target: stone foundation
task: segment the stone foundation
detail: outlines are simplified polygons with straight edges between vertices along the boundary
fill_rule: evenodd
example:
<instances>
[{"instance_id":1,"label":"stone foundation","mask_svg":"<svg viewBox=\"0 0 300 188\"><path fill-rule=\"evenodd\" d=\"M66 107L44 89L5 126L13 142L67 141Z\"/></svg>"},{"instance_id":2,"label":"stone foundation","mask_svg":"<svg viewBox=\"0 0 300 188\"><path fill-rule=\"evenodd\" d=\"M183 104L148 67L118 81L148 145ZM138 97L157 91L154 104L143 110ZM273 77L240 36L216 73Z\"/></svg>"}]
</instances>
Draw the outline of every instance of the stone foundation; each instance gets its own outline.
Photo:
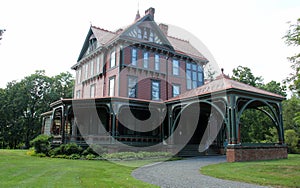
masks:
<instances>
[{"instance_id":1,"label":"stone foundation","mask_svg":"<svg viewBox=\"0 0 300 188\"><path fill-rule=\"evenodd\" d=\"M258 146L252 146L232 145L228 145L226 154L227 158L227 162L251 161L261 160L282 159L288 158L287 157L287 146L281 145L270 145L266 146L262 145Z\"/></svg>"}]
</instances>

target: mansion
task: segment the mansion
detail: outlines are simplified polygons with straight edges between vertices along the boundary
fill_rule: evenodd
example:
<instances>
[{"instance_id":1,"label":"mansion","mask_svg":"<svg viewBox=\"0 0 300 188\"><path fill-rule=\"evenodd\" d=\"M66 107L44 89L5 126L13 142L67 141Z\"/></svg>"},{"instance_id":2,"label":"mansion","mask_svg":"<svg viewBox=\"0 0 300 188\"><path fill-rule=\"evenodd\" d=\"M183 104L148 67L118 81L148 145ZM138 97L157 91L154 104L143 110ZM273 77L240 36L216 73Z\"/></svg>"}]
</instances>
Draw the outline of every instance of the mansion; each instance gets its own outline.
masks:
<instances>
[{"instance_id":1,"label":"mansion","mask_svg":"<svg viewBox=\"0 0 300 188\"><path fill-rule=\"evenodd\" d=\"M58 145L64 143L76 143L83 146L98 144L108 148L109 152L134 150L169 151L184 156L190 156L208 153L219 154L224 154L227 147L227 161L235 161L279 158L286 158L286 148L284 144L283 125L281 103L284 97L232 80L222 72L215 80L205 83L204 78L204 68L208 61L189 41L169 35L169 26L165 24L157 24L154 19L155 15L155 9L151 7L141 17L138 11L132 24L116 31L110 31L94 26L90 27L84 42L76 64L71 67L76 72L74 99L62 99L51 104L52 110L43 114L42 134L53 135L53 145ZM267 146L251 146L243 145L240 136L240 119L243 111L250 108L264 110L266 115L272 120L278 132L278 142ZM264 156L259 156L247 158L239 153L260 153L265 152Z\"/></svg>"}]
</instances>

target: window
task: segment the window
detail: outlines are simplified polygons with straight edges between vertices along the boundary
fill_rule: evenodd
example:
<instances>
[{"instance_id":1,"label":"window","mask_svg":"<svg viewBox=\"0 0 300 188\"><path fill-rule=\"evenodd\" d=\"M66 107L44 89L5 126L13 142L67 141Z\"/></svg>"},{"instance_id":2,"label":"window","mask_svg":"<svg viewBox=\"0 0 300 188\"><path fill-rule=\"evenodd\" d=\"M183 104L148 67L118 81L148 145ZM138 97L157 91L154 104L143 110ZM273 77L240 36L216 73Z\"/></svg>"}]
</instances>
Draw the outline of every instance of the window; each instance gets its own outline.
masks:
<instances>
[{"instance_id":1,"label":"window","mask_svg":"<svg viewBox=\"0 0 300 188\"><path fill-rule=\"evenodd\" d=\"M92 84L90 87L90 97L93 98L95 97L95 84Z\"/></svg>"},{"instance_id":2,"label":"window","mask_svg":"<svg viewBox=\"0 0 300 188\"><path fill-rule=\"evenodd\" d=\"M81 98L81 92L82 91L78 90L76 92L76 98Z\"/></svg>"},{"instance_id":3,"label":"window","mask_svg":"<svg viewBox=\"0 0 300 188\"><path fill-rule=\"evenodd\" d=\"M142 39L142 32L140 28L138 28L137 35L138 38L141 39Z\"/></svg>"},{"instance_id":4,"label":"window","mask_svg":"<svg viewBox=\"0 0 300 188\"><path fill-rule=\"evenodd\" d=\"M111 77L110 79L109 77L109 91L108 95L110 96L114 96L115 94L115 77Z\"/></svg>"},{"instance_id":5,"label":"window","mask_svg":"<svg viewBox=\"0 0 300 188\"><path fill-rule=\"evenodd\" d=\"M89 78L88 77L88 64L86 64L85 67L85 79Z\"/></svg>"},{"instance_id":6,"label":"window","mask_svg":"<svg viewBox=\"0 0 300 188\"><path fill-rule=\"evenodd\" d=\"M177 60L173 60L173 75L179 75L179 61Z\"/></svg>"},{"instance_id":7,"label":"window","mask_svg":"<svg viewBox=\"0 0 300 188\"><path fill-rule=\"evenodd\" d=\"M187 88L188 90L193 89L202 85L203 85L203 70L201 66L193 63L187 63L186 66L186 76Z\"/></svg>"},{"instance_id":8,"label":"window","mask_svg":"<svg viewBox=\"0 0 300 188\"><path fill-rule=\"evenodd\" d=\"M160 69L160 56L157 54L155 54L155 63L154 67L155 71L159 71Z\"/></svg>"},{"instance_id":9,"label":"window","mask_svg":"<svg viewBox=\"0 0 300 188\"><path fill-rule=\"evenodd\" d=\"M160 81L154 80L152 80L152 82L151 89L152 87L151 95L151 99L154 100L159 100L160 98Z\"/></svg>"},{"instance_id":10,"label":"window","mask_svg":"<svg viewBox=\"0 0 300 188\"><path fill-rule=\"evenodd\" d=\"M137 77L129 76L128 79L128 97L131 98L136 98L137 96Z\"/></svg>"},{"instance_id":11,"label":"window","mask_svg":"<svg viewBox=\"0 0 300 188\"><path fill-rule=\"evenodd\" d=\"M78 69L77 72L77 84L80 84L81 82L81 69Z\"/></svg>"},{"instance_id":12,"label":"window","mask_svg":"<svg viewBox=\"0 0 300 188\"><path fill-rule=\"evenodd\" d=\"M116 65L116 54L114 50L112 53L111 51L110 60L110 68L117 66Z\"/></svg>"},{"instance_id":13,"label":"window","mask_svg":"<svg viewBox=\"0 0 300 188\"><path fill-rule=\"evenodd\" d=\"M172 89L173 93L172 91L173 95L173 97L175 97L179 95L180 93L180 85L178 84L173 84Z\"/></svg>"},{"instance_id":14,"label":"window","mask_svg":"<svg viewBox=\"0 0 300 188\"><path fill-rule=\"evenodd\" d=\"M137 49L133 48L132 50L131 63L132 65L137 66Z\"/></svg>"},{"instance_id":15,"label":"window","mask_svg":"<svg viewBox=\"0 0 300 188\"><path fill-rule=\"evenodd\" d=\"M148 40L148 33L146 28L144 28L144 33L143 38L144 40Z\"/></svg>"},{"instance_id":16,"label":"window","mask_svg":"<svg viewBox=\"0 0 300 188\"><path fill-rule=\"evenodd\" d=\"M198 67L198 81L200 84L201 85L205 84L204 83L204 78L203 80L204 75L203 74L203 70L201 66L199 64Z\"/></svg>"},{"instance_id":17,"label":"window","mask_svg":"<svg viewBox=\"0 0 300 188\"><path fill-rule=\"evenodd\" d=\"M144 52L144 56L143 65L144 68L148 68L149 66L149 52Z\"/></svg>"},{"instance_id":18,"label":"window","mask_svg":"<svg viewBox=\"0 0 300 188\"><path fill-rule=\"evenodd\" d=\"M90 63L90 76L93 76L94 74L94 62L92 60Z\"/></svg>"},{"instance_id":19,"label":"window","mask_svg":"<svg viewBox=\"0 0 300 188\"><path fill-rule=\"evenodd\" d=\"M152 42L154 42L154 35L152 31L150 31L149 41Z\"/></svg>"},{"instance_id":20,"label":"window","mask_svg":"<svg viewBox=\"0 0 300 188\"><path fill-rule=\"evenodd\" d=\"M101 55L97 57L96 62L96 73L99 74L100 72L100 63L102 55Z\"/></svg>"}]
</instances>

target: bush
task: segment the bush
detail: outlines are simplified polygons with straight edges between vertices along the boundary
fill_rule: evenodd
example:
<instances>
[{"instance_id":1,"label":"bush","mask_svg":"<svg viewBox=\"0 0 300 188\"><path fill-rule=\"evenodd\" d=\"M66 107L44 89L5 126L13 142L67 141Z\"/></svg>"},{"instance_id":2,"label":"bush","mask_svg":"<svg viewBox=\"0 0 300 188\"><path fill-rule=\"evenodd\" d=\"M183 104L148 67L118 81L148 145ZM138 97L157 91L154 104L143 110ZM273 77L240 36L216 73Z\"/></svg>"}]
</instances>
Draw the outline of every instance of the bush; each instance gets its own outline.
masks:
<instances>
[{"instance_id":1,"label":"bush","mask_svg":"<svg viewBox=\"0 0 300 188\"><path fill-rule=\"evenodd\" d=\"M68 156L68 159L71 159L76 160L81 158L82 157L78 154L70 154L72 155Z\"/></svg>"},{"instance_id":2,"label":"bush","mask_svg":"<svg viewBox=\"0 0 300 188\"><path fill-rule=\"evenodd\" d=\"M64 148L64 154L69 155L76 154L80 155L82 152L82 148L76 144L74 143L69 143L71 144L66 144Z\"/></svg>"},{"instance_id":3,"label":"bush","mask_svg":"<svg viewBox=\"0 0 300 188\"><path fill-rule=\"evenodd\" d=\"M285 133L285 143L287 144L289 153L298 153L300 152L298 146L299 139L296 132L295 131L290 129L291 130L286 130Z\"/></svg>"},{"instance_id":4,"label":"bush","mask_svg":"<svg viewBox=\"0 0 300 188\"><path fill-rule=\"evenodd\" d=\"M71 143L67 144L63 144L58 147L54 148L53 149L49 151L49 155L53 157L55 156L62 155L67 155L69 156L73 154L78 154L80 157L80 155L82 152L82 148L76 144L74 143Z\"/></svg>"},{"instance_id":5,"label":"bush","mask_svg":"<svg viewBox=\"0 0 300 188\"><path fill-rule=\"evenodd\" d=\"M92 154L89 154L85 157L87 160L91 160L96 158L96 156Z\"/></svg>"},{"instance_id":6,"label":"bush","mask_svg":"<svg viewBox=\"0 0 300 188\"><path fill-rule=\"evenodd\" d=\"M51 149L50 146L51 141L52 137L50 136L44 135L40 135L38 136L31 141L30 140L30 144L34 147L35 153L42 153L46 155L48 155L49 150Z\"/></svg>"},{"instance_id":7,"label":"bush","mask_svg":"<svg viewBox=\"0 0 300 188\"><path fill-rule=\"evenodd\" d=\"M107 150L101 146L99 145L94 144L90 145L87 149L82 152L82 155L87 156L88 154L92 154L96 156L99 156L107 152Z\"/></svg>"},{"instance_id":8,"label":"bush","mask_svg":"<svg viewBox=\"0 0 300 188\"><path fill-rule=\"evenodd\" d=\"M118 153L114 153L104 154L101 156L105 159L111 159L122 160L139 159L157 158L164 157L172 157L172 154L168 152L133 152L120 152Z\"/></svg>"}]
</instances>

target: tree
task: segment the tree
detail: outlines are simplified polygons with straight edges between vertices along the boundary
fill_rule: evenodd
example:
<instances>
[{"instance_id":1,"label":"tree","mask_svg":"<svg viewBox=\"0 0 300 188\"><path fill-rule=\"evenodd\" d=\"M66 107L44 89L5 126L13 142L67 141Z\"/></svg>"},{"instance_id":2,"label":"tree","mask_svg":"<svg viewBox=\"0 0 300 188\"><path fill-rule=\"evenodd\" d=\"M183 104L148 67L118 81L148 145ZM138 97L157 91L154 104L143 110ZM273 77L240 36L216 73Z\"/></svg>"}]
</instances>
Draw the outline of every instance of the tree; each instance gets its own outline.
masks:
<instances>
[{"instance_id":1,"label":"tree","mask_svg":"<svg viewBox=\"0 0 300 188\"><path fill-rule=\"evenodd\" d=\"M287 130L294 130L300 139L300 124L299 120L300 104L300 99L295 96L292 96L291 98L283 102L283 117L284 129Z\"/></svg>"},{"instance_id":2,"label":"tree","mask_svg":"<svg viewBox=\"0 0 300 188\"><path fill-rule=\"evenodd\" d=\"M298 53L291 57L288 57L288 59L291 63L292 64L291 67L294 71L294 73L290 74L290 75L286 80L286 82L291 84L289 88L300 96L300 53ZM284 38L287 45L290 46L300 46L300 18L298 18L296 22L297 23L294 23L290 24L289 28L286 34L283 38Z\"/></svg>"},{"instance_id":3,"label":"tree","mask_svg":"<svg viewBox=\"0 0 300 188\"><path fill-rule=\"evenodd\" d=\"M232 79L255 87L259 86L262 82L264 80L260 77L257 77L253 75L250 68L241 66L237 66L239 67L233 69L233 74Z\"/></svg>"},{"instance_id":4,"label":"tree","mask_svg":"<svg viewBox=\"0 0 300 188\"><path fill-rule=\"evenodd\" d=\"M258 87L265 90L271 92L284 96L286 96L286 87L285 85L281 85L280 83L273 80L272 81L266 84L262 84Z\"/></svg>"},{"instance_id":5,"label":"tree","mask_svg":"<svg viewBox=\"0 0 300 188\"><path fill-rule=\"evenodd\" d=\"M65 73L61 73L58 75L51 77L51 86L50 91L48 96L50 101L54 101L53 102L60 99L61 98L72 98L73 96L74 83L74 79L71 73L67 72Z\"/></svg>"},{"instance_id":6,"label":"tree","mask_svg":"<svg viewBox=\"0 0 300 188\"><path fill-rule=\"evenodd\" d=\"M275 131L275 127L271 119L262 112L255 109L248 109L243 112L241 119L241 136L242 142L271 142L278 141L277 131ZM263 84L263 78L259 76L255 76L248 67L239 66L233 70L233 75L232 79L242 82L246 84L266 90L275 93L286 96L285 90L285 86L281 86L281 84L275 81L272 81L266 84ZM262 106L262 108L270 113L268 108Z\"/></svg>"},{"instance_id":7,"label":"tree","mask_svg":"<svg viewBox=\"0 0 300 188\"><path fill-rule=\"evenodd\" d=\"M210 63L207 69L206 68L205 76L205 80L209 80L210 81L214 80L215 74L218 72L212 68L211 64Z\"/></svg>"},{"instance_id":8,"label":"tree","mask_svg":"<svg viewBox=\"0 0 300 188\"><path fill-rule=\"evenodd\" d=\"M53 77L49 77L45 75L45 71L36 71L35 73L25 77L19 82L13 81L8 83L5 89L0 89L0 138L1 148L16 148L23 144L27 147L29 147L29 142L40 133L41 127L40 114L49 110L51 110L49 104L63 97L71 97L74 83L71 73L62 73Z\"/></svg>"}]
</instances>

